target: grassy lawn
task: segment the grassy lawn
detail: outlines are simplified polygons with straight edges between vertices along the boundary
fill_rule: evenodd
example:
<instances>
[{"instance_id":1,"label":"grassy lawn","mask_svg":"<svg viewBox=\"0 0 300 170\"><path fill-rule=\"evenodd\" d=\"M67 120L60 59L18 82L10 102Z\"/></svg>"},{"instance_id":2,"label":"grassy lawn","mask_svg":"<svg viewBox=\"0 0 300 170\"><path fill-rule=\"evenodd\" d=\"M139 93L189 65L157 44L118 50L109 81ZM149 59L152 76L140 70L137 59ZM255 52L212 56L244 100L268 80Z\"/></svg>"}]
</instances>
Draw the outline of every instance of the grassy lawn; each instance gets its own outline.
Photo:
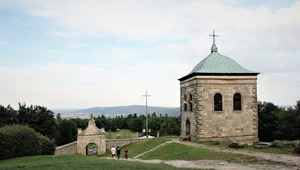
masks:
<instances>
[{"instance_id":1,"label":"grassy lawn","mask_svg":"<svg viewBox=\"0 0 300 170\"><path fill-rule=\"evenodd\" d=\"M145 141L134 143L121 147L121 158L124 158L124 153L125 147L127 147L129 154L129 158L131 158L139 154L157 146L158 145L164 143L166 140L166 138L153 138L146 141ZM110 151L107 151L106 154L100 156L103 157L111 157L111 155Z\"/></svg>"},{"instance_id":2,"label":"grassy lawn","mask_svg":"<svg viewBox=\"0 0 300 170\"><path fill-rule=\"evenodd\" d=\"M117 132L106 132L106 139L120 139L133 138L134 136L135 134L136 136L136 132L133 132L127 129L123 129L125 130L120 130ZM142 133L138 133L139 137L143 136L142 135ZM120 135L118 138L118 134Z\"/></svg>"},{"instance_id":3,"label":"grassy lawn","mask_svg":"<svg viewBox=\"0 0 300 170\"><path fill-rule=\"evenodd\" d=\"M278 164L278 163L270 161L263 160L250 156L248 156L240 154L226 153L222 152L217 152L201 148L197 148L176 143L170 143L152 152L141 157L139 158L144 159L151 159L172 160L222 160L234 163L265 164Z\"/></svg>"},{"instance_id":4,"label":"grassy lawn","mask_svg":"<svg viewBox=\"0 0 300 170\"><path fill-rule=\"evenodd\" d=\"M100 159L99 157L95 157L80 155L67 155L63 156L59 156L55 157L51 156L37 156L17 158L6 160L0 161L0 170L118 170L116 169L129 170L139 169L148 170L182 170L185 168L177 168L164 164L148 164L144 163L125 160L112 160Z\"/></svg>"},{"instance_id":5,"label":"grassy lawn","mask_svg":"<svg viewBox=\"0 0 300 170\"><path fill-rule=\"evenodd\" d=\"M276 154L281 154L296 155L293 153L294 149L295 148L280 148L272 147L260 149L257 149L252 146L249 146L245 148L232 148L228 147L228 144L218 144L215 142L202 142L200 143L209 146L214 146L216 147L225 148L229 150L238 150L245 151L262 152Z\"/></svg>"}]
</instances>

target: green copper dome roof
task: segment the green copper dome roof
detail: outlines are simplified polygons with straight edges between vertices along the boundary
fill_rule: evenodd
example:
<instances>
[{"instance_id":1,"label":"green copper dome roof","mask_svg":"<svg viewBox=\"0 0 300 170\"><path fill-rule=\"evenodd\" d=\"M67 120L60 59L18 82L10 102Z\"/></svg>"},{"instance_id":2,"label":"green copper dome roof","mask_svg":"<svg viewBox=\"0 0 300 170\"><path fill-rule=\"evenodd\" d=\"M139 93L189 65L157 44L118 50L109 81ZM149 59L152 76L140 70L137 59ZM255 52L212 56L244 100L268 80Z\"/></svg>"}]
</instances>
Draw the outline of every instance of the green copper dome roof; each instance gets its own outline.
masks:
<instances>
[{"instance_id":1,"label":"green copper dome roof","mask_svg":"<svg viewBox=\"0 0 300 170\"><path fill-rule=\"evenodd\" d=\"M237 62L230 58L219 53L218 54L218 49L215 43L214 42L211 48L211 54L197 64L190 73L186 76L178 80L180 80L180 81L193 76L194 75L208 75L206 74L215 75L220 75L218 74L227 75L255 75L259 74L259 73L249 70L246 69L239 65Z\"/></svg>"}]
</instances>

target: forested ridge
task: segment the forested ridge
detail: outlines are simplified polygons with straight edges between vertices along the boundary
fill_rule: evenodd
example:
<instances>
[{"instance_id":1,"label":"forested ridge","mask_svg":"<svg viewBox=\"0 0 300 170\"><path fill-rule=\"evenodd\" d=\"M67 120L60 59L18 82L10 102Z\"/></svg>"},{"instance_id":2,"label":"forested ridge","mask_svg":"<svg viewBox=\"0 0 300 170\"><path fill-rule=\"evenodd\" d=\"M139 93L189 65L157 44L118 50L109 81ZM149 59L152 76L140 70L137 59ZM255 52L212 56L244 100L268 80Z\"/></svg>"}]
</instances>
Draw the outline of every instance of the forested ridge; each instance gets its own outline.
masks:
<instances>
[{"instance_id":1,"label":"forested ridge","mask_svg":"<svg viewBox=\"0 0 300 170\"><path fill-rule=\"evenodd\" d=\"M4 106L0 105L0 128L6 125L25 125L54 141L57 146L65 144L76 140L77 136L77 128L85 129L88 123L88 119L75 118L69 119L63 119L59 113L55 115L52 111L43 106L32 105L28 106L24 104L19 103L19 107L18 110L14 110L11 106ZM270 102L258 102L258 111L259 119L258 124L260 141L272 141L276 139L281 140L293 140L300 139L300 101L297 101L295 108L289 107L290 108L279 107ZM145 115L138 115L135 113L125 116L107 117L103 115L94 117L97 127L101 128L105 128L105 131L115 131L118 129L129 129L134 132L141 132L145 127L145 122L146 118ZM169 116L167 113L158 115L154 112L148 114L148 126L151 130L148 134L155 136L159 130L160 136L169 135L180 135L180 116L175 117Z\"/></svg>"},{"instance_id":2,"label":"forested ridge","mask_svg":"<svg viewBox=\"0 0 300 170\"><path fill-rule=\"evenodd\" d=\"M85 129L87 127L89 119L74 118L68 119L63 119L59 113L55 115L52 111L43 106L32 105L28 106L24 104L19 103L19 107L18 110L14 110L9 104L7 107L0 105L0 128L6 125L26 125L45 136L54 141L57 146L61 145L75 141L76 141L77 137L77 128ZM142 132L142 129L145 129L145 122L146 118L145 115L138 115L135 113L126 116L106 117L103 115L94 117L96 124L98 128L105 128L105 131L115 131L118 129L128 129L134 132ZM150 130L149 135L156 136L158 130L161 136L168 135L179 135L180 129L180 117L176 117L168 116L167 113L163 115L161 114L157 116L155 112L148 115L148 126Z\"/></svg>"}]
</instances>

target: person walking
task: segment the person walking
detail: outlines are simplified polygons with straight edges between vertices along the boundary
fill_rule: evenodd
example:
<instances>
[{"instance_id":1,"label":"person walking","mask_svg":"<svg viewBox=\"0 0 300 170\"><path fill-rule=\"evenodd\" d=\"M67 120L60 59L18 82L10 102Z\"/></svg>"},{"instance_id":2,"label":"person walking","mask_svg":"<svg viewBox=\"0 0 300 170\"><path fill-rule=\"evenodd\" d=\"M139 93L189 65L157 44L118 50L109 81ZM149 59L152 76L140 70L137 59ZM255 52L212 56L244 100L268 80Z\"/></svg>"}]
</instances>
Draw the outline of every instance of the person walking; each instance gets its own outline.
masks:
<instances>
[{"instance_id":1,"label":"person walking","mask_svg":"<svg viewBox=\"0 0 300 170\"><path fill-rule=\"evenodd\" d=\"M112 158L115 159L116 151L115 147L113 146L111 149Z\"/></svg>"},{"instance_id":2,"label":"person walking","mask_svg":"<svg viewBox=\"0 0 300 170\"><path fill-rule=\"evenodd\" d=\"M125 148L125 159L128 159L128 150L129 149Z\"/></svg>"},{"instance_id":3,"label":"person walking","mask_svg":"<svg viewBox=\"0 0 300 170\"><path fill-rule=\"evenodd\" d=\"M120 159L120 157L121 149L118 145L116 150L117 152L117 158Z\"/></svg>"}]
</instances>

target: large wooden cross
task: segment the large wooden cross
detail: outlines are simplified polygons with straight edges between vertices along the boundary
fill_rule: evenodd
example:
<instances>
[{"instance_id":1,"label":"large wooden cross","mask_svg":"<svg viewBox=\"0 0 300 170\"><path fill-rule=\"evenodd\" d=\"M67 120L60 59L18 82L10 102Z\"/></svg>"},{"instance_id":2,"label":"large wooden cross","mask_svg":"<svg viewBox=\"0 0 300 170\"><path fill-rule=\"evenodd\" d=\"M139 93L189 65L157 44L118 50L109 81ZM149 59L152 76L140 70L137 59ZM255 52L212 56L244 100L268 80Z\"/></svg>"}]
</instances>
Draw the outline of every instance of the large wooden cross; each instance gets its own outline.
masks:
<instances>
[{"instance_id":1,"label":"large wooden cross","mask_svg":"<svg viewBox=\"0 0 300 170\"><path fill-rule=\"evenodd\" d=\"M145 94L146 95L143 95L141 96L146 97L146 138L148 138L148 116L147 103L147 98L151 96L147 94L147 90Z\"/></svg>"}]
</instances>

